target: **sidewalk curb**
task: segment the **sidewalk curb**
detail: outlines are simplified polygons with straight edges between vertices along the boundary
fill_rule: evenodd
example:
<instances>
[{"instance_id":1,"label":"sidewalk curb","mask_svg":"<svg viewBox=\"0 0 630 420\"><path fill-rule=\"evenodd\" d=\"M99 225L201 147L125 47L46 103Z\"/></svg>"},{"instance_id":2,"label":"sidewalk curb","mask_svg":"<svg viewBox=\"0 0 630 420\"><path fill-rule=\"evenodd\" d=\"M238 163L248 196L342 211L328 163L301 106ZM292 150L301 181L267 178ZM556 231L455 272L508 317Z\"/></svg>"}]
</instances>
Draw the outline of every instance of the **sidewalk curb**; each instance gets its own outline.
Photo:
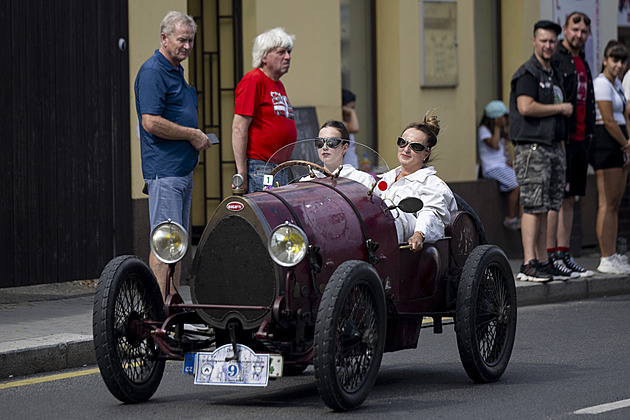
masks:
<instances>
[{"instance_id":1,"label":"sidewalk curb","mask_svg":"<svg viewBox=\"0 0 630 420\"><path fill-rule=\"evenodd\" d=\"M0 379L5 379L15 377L79 367L86 365L92 365L96 363L96 358L93 343L91 336L75 334L62 334L45 339L47 342L54 341L57 343L37 345L39 340L24 340L19 342L7 343L7 345L20 346L18 349L0 352Z\"/></svg>"},{"instance_id":2,"label":"sidewalk curb","mask_svg":"<svg viewBox=\"0 0 630 420\"><path fill-rule=\"evenodd\" d=\"M517 281L517 301L519 307L534 305L554 303L575 300L580 300L613 295L630 294L630 278L625 276L613 276L601 277L582 278L574 280L565 281L555 281L547 283L533 283Z\"/></svg>"}]
</instances>

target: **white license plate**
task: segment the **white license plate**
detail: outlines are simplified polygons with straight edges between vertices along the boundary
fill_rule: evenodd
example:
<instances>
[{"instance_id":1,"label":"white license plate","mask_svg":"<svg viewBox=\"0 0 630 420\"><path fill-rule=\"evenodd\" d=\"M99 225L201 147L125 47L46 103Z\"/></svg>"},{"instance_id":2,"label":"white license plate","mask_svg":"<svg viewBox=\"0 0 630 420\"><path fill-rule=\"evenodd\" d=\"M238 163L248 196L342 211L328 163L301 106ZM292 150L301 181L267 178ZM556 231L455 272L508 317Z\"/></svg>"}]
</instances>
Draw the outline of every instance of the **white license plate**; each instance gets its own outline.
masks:
<instances>
[{"instance_id":1,"label":"white license plate","mask_svg":"<svg viewBox=\"0 0 630 420\"><path fill-rule=\"evenodd\" d=\"M220 347L213 352L199 352L194 355L194 366L190 366L192 359L191 354L187 354L184 371L195 375L194 384L211 385L256 386L266 386L270 377L278 377L282 376L283 359L281 355L257 354L245 345L237 344L237 357L235 358L232 344L227 344Z\"/></svg>"}]
</instances>

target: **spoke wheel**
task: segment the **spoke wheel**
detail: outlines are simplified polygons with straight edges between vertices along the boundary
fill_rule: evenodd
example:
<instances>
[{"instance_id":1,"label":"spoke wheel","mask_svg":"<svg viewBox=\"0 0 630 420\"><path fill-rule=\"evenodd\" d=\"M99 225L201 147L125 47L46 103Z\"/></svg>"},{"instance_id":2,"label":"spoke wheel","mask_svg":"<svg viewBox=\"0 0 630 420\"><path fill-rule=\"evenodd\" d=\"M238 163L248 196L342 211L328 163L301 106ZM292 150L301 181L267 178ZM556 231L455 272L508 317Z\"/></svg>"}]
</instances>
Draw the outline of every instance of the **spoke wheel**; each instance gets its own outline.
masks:
<instances>
[{"instance_id":1,"label":"spoke wheel","mask_svg":"<svg viewBox=\"0 0 630 420\"><path fill-rule=\"evenodd\" d=\"M326 404L335 411L346 411L360 406L367 397L376 380L384 349L386 330L386 312L384 292L378 275L371 265L361 261L348 261L339 266L327 284L319 307L315 329L314 342L314 364L316 381L319 393Z\"/></svg>"},{"instance_id":2,"label":"spoke wheel","mask_svg":"<svg viewBox=\"0 0 630 420\"><path fill-rule=\"evenodd\" d=\"M151 269L141 260L134 256L121 256L110 261L101 274L94 302L93 325L94 344L98 363L102 376L110 392L120 401L134 403L146 401L155 393L162 378L165 362L157 360L160 351L151 338L148 330L144 328L143 320L163 321L165 318L161 293Z\"/></svg>"},{"instance_id":3,"label":"spoke wheel","mask_svg":"<svg viewBox=\"0 0 630 420\"><path fill-rule=\"evenodd\" d=\"M458 291L455 325L458 346L462 363L468 375L473 381L482 383L497 381L505 371L511 355L516 332L517 305L514 279L509 263L503 252L498 247L491 245L483 245L475 248L466 261L460 280Z\"/></svg>"}]
</instances>

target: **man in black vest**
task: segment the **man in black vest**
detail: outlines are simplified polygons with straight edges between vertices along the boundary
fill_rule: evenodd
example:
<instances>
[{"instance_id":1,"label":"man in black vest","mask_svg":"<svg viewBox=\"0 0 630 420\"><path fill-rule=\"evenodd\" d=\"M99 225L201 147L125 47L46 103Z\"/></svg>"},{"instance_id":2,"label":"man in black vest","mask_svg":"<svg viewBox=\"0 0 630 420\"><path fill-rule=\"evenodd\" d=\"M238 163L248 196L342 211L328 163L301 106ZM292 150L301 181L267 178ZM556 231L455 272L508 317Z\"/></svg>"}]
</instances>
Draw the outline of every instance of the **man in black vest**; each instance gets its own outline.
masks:
<instances>
[{"instance_id":1,"label":"man in black vest","mask_svg":"<svg viewBox=\"0 0 630 420\"><path fill-rule=\"evenodd\" d=\"M573 105L564 101L564 94L561 75L552 67L551 59L557 45L557 36L561 31L560 26L550 21L543 20L535 23L532 42L534 47L534 54L514 74L511 81L510 106L510 136L514 142L514 169L521 189L520 200L524 211L521 228L524 260L517 278L523 281L548 282L556 278L561 280L569 277L564 275L548 260L546 249L547 215L550 210L559 211L564 197L566 162L564 152L564 142L566 134L566 119L573 113Z\"/></svg>"}]
</instances>

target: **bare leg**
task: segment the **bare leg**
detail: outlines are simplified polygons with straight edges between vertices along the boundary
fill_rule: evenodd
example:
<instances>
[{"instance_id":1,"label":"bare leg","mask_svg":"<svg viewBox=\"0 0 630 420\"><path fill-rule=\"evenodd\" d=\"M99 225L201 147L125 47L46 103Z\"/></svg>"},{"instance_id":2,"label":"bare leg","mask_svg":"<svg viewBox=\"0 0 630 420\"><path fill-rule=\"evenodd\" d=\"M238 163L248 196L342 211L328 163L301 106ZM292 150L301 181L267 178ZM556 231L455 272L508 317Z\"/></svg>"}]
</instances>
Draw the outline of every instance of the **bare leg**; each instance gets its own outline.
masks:
<instances>
[{"instance_id":1,"label":"bare leg","mask_svg":"<svg viewBox=\"0 0 630 420\"><path fill-rule=\"evenodd\" d=\"M535 215L539 218L538 229L536 247L536 252L538 260L542 263L548 260L546 249L547 235L547 227L548 213L543 213ZM557 217L556 222L557 224Z\"/></svg>"},{"instance_id":2,"label":"bare leg","mask_svg":"<svg viewBox=\"0 0 630 420\"><path fill-rule=\"evenodd\" d=\"M162 294L163 299L166 300L166 285L169 265L168 264L161 262L151 251L150 255L149 262L150 267L155 275ZM174 275L173 280L171 284L171 292L174 292L173 287L179 288L179 282L181 274L181 265L177 264Z\"/></svg>"},{"instance_id":3,"label":"bare leg","mask_svg":"<svg viewBox=\"0 0 630 420\"><path fill-rule=\"evenodd\" d=\"M600 246L601 256L606 258L616 253L616 247L618 223L618 211L626 184L627 168L609 168L595 171L596 175L598 194L598 209L596 227L596 232Z\"/></svg>"},{"instance_id":4,"label":"bare leg","mask_svg":"<svg viewBox=\"0 0 630 420\"><path fill-rule=\"evenodd\" d=\"M536 258L536 253L537 235L539 230L540 218L538 214L534 214L524 213L522 219L521 231L524 256L524 263L526 264L531 260Z\"/></svg>"},{"instance_id":5,"label":"bare leg","mask_svg":"<svg viewBox=\"0 0 630 420\"><path fill-rule=\"evenodd\" d=\"M559 212L554 210L550 210L547 214L547 219L546 243L545 256L546 254L546 249L556 248L556 239L558 227Z\"/></svg>"},{"instance_id":6,"label":"bare leg","mask_svg":"<svg viewBox=\"0 0 630 420\"><path fill-rule=\"evenodd\" d=\"M571 196L564 199L559 215L557 234L557 246L560 247L570 248L570 239L572 230L574 210L575 197Z\"/></svg>"},{"instance_id":7,"label":"bare leg","mask_svg":"<svg viewBox=\"0 0 630 420\"><path fill-rule=\"evenodd\" d=\"M520 188L518 185L516 188L509 192L508 199L508 217L513 218L519 216L520 214L519 204Z\"/></svg>"}]
</instances>

